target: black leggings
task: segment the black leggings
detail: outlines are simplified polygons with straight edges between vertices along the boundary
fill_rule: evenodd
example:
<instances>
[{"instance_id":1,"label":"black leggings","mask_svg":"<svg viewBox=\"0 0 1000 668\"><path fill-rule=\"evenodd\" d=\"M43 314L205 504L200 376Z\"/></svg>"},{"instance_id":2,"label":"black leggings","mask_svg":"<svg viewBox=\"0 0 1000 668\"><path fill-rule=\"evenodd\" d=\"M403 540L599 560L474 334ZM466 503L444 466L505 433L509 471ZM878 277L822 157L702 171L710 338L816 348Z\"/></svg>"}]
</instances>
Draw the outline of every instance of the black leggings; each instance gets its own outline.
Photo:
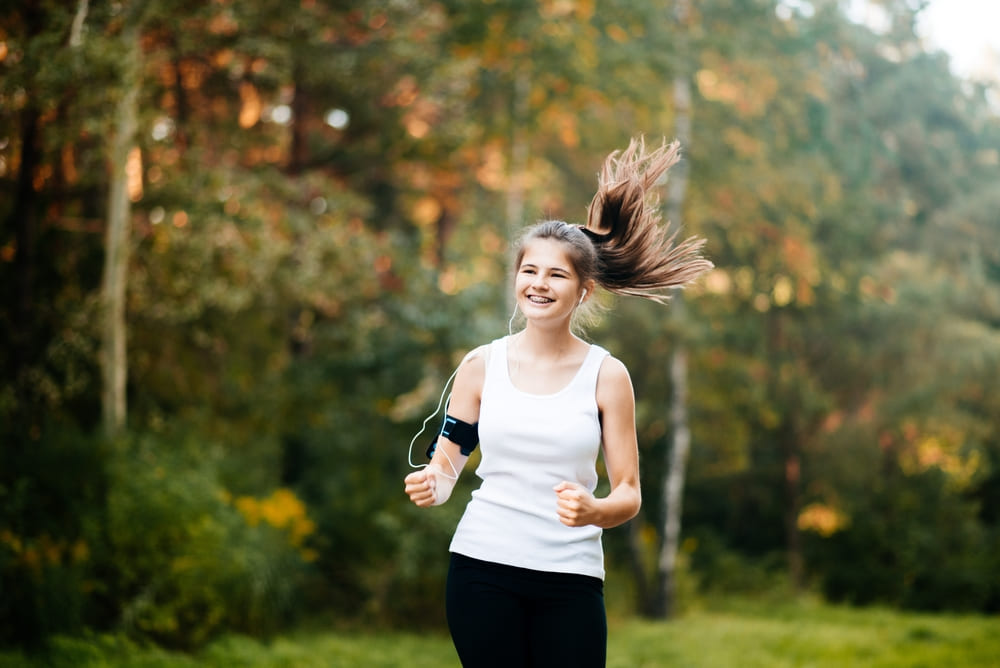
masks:
<instances>
[{"instance_id":1,"label":"black leggings","mask_svg":"<svg viewBox=\"0 0 1000 668\"><path fill-rule=\"evenodd\" d=\"M447 619L451 635L464 668L502 667L509 668L552 666L603 667L606 661L607 625L601 579L584 575L543 572L482 561L452 553L446 592Z\"/></svg>"}]
</instances>

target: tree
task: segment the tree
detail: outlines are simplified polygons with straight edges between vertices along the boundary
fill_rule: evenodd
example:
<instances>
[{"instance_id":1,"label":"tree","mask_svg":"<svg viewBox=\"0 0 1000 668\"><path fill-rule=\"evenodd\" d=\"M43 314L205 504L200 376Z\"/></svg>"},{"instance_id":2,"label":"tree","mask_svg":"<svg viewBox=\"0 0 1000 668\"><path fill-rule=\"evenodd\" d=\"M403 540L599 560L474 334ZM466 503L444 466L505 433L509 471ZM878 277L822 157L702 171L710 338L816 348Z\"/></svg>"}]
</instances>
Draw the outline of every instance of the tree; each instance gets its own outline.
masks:
<instances>
[{"instance_id":1,"label":"tree","mask_svg":"<svg viewBox=\"0 0 1000 668\"><path fill-rule=\"evenodd\" d=\"M106 255L101 292L102 314L102 397L104 430L110 435L120 434L126 421L127 333L125 309L127 268L129 263L129 244L131 220L130 191L141 178L141 159L134 142L138 124L139 96L142 85L142 52L140 47L141 23L146 3L138 0L127 7L121 34L123 61L121 96L116 105L114 136L110 150L110 169L106 242Z\"/></svg>"},{"instance_id":2,"label":"tree","mask_svg":"<svg viewBox=\"0 0 1000 668\"><path fill-rule=\"evenodd\" d=\"M676 566L681 530L683 490L691 437L688 421L688 360L686 344L681 335L675 335L669 371L672 392L670 410L670 423L672 427L672 442L663 487L663 502L665 513L662 544L658 564L658 600L654 603L652 611L656 616L670 617L676 614L677 602ZM676 137L689 151L691 136L691 93L688 66L690 55L687 48L688 41L685 34L691 9L687 0L679 0L674 10L674 19L677 25L676 47L678 59L673 82ZM668 202L668 218L679 231L682 227L682 214L688 173L685 165L671 175ZM674 322L683 323L684 308L682 295L678 293L674 297L672 305Z\"/></svg>"}]
</instances>

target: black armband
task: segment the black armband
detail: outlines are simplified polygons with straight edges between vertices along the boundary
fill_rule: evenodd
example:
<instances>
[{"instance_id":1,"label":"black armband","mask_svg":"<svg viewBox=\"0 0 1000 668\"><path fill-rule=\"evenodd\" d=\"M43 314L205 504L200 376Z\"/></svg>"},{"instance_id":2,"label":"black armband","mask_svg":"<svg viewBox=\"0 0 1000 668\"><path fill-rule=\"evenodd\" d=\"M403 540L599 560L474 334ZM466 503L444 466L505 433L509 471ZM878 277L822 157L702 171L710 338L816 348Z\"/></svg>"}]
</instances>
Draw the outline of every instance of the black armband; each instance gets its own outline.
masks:
<instances>
[{"instance_id":1,"label":"black armband","mask_svg":"<svg viewBox=\"0 0 1000 668\"><path fill-rule=\"evenodd\" d=\"M438 436L444 436L460 447L461 455L468 456L473 452L479 443L478 428L478 423L470 424L446 414L442 428ZM428 459L433 456L437 443L437 437L428 447L426 452Z\"/></svg>"}]
</instances>

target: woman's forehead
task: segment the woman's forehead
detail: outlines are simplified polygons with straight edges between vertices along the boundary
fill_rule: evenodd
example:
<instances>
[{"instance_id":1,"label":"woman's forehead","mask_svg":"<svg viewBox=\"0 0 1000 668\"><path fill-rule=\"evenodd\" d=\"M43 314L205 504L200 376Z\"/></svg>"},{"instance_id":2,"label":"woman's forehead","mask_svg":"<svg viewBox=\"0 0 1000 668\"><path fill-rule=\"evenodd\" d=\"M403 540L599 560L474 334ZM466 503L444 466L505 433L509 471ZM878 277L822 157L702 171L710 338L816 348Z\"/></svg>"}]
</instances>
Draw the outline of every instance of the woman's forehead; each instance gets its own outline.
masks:
<instances>
[{"instance_id":1,"label":"woman's forehead","mask_svg":"<svg viewBox=\"0 0 1000 668\"><path fill-rule=\"evenodd\" d=\"M531 264L541 266L560 266L571 270L573 266L568 244L557 240L543 238L530 240L525 245L521 264Z\"/></svg>"}]
</instances>

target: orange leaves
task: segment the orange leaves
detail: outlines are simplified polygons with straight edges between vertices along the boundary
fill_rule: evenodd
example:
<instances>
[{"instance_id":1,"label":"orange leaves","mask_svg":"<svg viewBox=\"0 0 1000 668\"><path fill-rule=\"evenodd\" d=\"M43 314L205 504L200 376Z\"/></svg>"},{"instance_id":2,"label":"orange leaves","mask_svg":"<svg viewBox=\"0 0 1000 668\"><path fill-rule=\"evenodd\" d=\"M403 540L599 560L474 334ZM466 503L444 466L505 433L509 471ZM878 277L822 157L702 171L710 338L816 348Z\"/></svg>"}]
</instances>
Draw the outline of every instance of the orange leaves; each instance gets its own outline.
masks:
<instances>
[{"instance_id":1,"label":"orange leaves","mask_svg":"<svg viewBox=\"0 0 1000 668\"><path fill-rule=\"evenodd\" d=\"M741 115L752 117L761 117L778 91L779 85L777 80L763 65L750 62L727 62L716 56L710 55L703 58L706 66L695 74L695 82L699 92L706 99L722 103L732 107Z\"/></svg>"},{"instance_id":2,"label":"orange leaves","mask_svg":"<svg viewBox=\"0 0 1000 668\"><path fill-rule=\"evenodd\" d=\"M812 503L801 510L797 519L797 525L800 530L815 532L824 537L828 537L845 528L849 524L847 516L835 508L822 503Z\"/></svg>"},{"instance_id":3,"label":"orange leaves","mask_svg":"<svg viewBox=\"0 0 1000 668\"><path fill-rule=\"evenodd\" d=\"M787 302L794 301L803 306L812 304L814 296L812 287L820 282L820 274L818 260L815 250L811 244L803 240L790 236L785 236L782 241L782 255L784 265L792 276L788 279L787 294Z\"/></svg>"},{"instance_id":4,"label":"orange leaves","mask_svg":"<svg viewBox=\"0 0 1000 668\"><path fill-rule=\"evenodd\" d=\"M580 144L579 118L574 106L566 107L549 106L541 108L540 117L541 122L544 126L555 130L561 144L568 148L575 148Z\"/></svg>"},{"instance_id":5,"label":"orange leaves","mask_svg":"<svg viewBox=\"0 0 1000 668\"><path fill-rule=\"evenodd\" d=\"M499 191L506 187L506 161L500 146L494 144L483 147L482 161L476 171L476 177L479 183L486 189Z\"/></svg>"},{"instance_id":6,"label":"orange leaves","mask_svg":"<svg viewBox=\"0 0 1000 668\"><path fill-rule=\"evenodd\" d=\"M388 93L381 98L381 105L389 107L406 107L412 104L417 98L419 92L416 78L411 75L405 75L398 81Z\"/></svg>"},{"instance_id":7,"label":"orange leaves","mask_svg":"<svg viewBox=\"0 0 1000 668\"><path fill-rule=\"evenodd\" d=\"M437 222L443 210L441 204L435 197L427 195L419 198L413 205L411 211L411 219L419 226L423 228L428 228L432 225Z\"/></svg>"},{"instance_id":8,"label":"orange leaves","mask_svg":"<svg viewBox=\"0 0 1000 668\"><path fill-rule=\"evenodd\" d=\"M28 538L19 536L6 529L0 532L0 546L13 555L13 562L26 567L37 574L45 568L63 564L80 563L89 559L90 555L89 545L81 539L71 542L67 540L53 537L46 533L36 537Z\"/></svg>"},{"instance_id":9,"label":"orange leaves","mask_svg":"<svg viewBox=\"0 0 1000 668\"><path fill-rule=\"evenodd\" d=\"M980 450L967 447L969 436L962 428L954 424L932 420L922 424L913 419L906 419L899 427L898 433L883 432L880 441L884 448L896 450L900 468L907 475L917 475L935 468L947 475L949 483L959 489L967 487L984 465Z\"/></svg>"},{"instance_id":10,"label":"orange leaves","mask_svg":"<svg viewBox=\"0 0 1000 668\"><path fill-rule=\"evenodd\" d=\"M424 138L429 133L433 126L437 122L439 115L439 106L432 101L425 98L419 98L412 106L402 117L402 123L408 134L417 139Z\"/></svg>"},{"instance_id":11,"label":"orange leaves","mask_svg":"<svg viewBox=\"0 0 1000 668\"><path fill-rule=\"evenodd\" d=\"M421 139L427 135L437 120L440 112L438 104L425 96L421 96L417 79L411 75L405 75L397 81L394 87L379 100L384 107L398 107L407 108L406 112L402 117L401 121L408 134L417 139Z\"/></svg>"},{"instance_id":12,"label":"orange leaves","mask_svg":"<svg viewBox=\"0 0 1000 668\"><path fill-rule=\"evenodd\" d=\"M130 201L137 202L141 200L143 195L142 164L142 154L140 148L136 146L129 151L125 167L127 193Z\"/></svg>"},{"instance_id":13,"label":"orange leaves","mask_svg":"<svg viewBox=\"0 0 1000 668\"><path fill-rule=\"evenodd\" d=\"M241 128L247 129L254 126L260 119L262 108L262 104L260 96L255 86L248 81L241 81L239 88L241 106L238 118L238 122Z\"/></svg>"},{"instance_id":14,"label":"orange leaves","mask_svg":"<svg viewBox=\"0 0 1000 668\"><path fill-rule=\"evenodd\" d=\"M565 19L575 14L578 19L582 21L589 21L593 16L595 9L595 5L594 0L542 0L539 4L539 14L543 19L550 20L560 20Z\"/></svg>"},{"instance_id":15,"label":"orange leaves","mask_svg":"<svg viewBox=\"0 0 1000 668\"><path fill-rule=\"evenodd\" d=\"M239 30L239 25L230 10L223 10L214 15L208 22L207 26L208 32L218 35L235 35Z\"/></svg>"},{"instance_id":16,"label":"orange leaves","mask_svg":"<svg viewBox=\"0 0 1000 668\"><path fill-rule=\"evenodd\" d=\"M725 130L724 135L727 145L730 146L739 157L749 159L763 157L765 152L765 146L762 141L746 133L738 128L730 127Z\"/></svg>"},{"instance_id":17,"label":"orange leaves","mask_svg":"<svg viewBox=\"0 0 1000 668\"><path fill-rule=\"evenodd\" d=\"M616 24L611 24L605 30L606 34L614 41L620 44L626 44L630 39L629 33L622 27Z\"/></svg>"},{"instance_id":18,"label":"orange leaves","mask_svg":"<svg viewBox=\"0 0 1000 668\"><path fill-rule=\"evenodd\" d=\"M199 89L210 72L207 65L195 59L185 59L177 64L177 75L180 79L181 85L187 90L191 91Z\"/></svg>"}]
</instances>

